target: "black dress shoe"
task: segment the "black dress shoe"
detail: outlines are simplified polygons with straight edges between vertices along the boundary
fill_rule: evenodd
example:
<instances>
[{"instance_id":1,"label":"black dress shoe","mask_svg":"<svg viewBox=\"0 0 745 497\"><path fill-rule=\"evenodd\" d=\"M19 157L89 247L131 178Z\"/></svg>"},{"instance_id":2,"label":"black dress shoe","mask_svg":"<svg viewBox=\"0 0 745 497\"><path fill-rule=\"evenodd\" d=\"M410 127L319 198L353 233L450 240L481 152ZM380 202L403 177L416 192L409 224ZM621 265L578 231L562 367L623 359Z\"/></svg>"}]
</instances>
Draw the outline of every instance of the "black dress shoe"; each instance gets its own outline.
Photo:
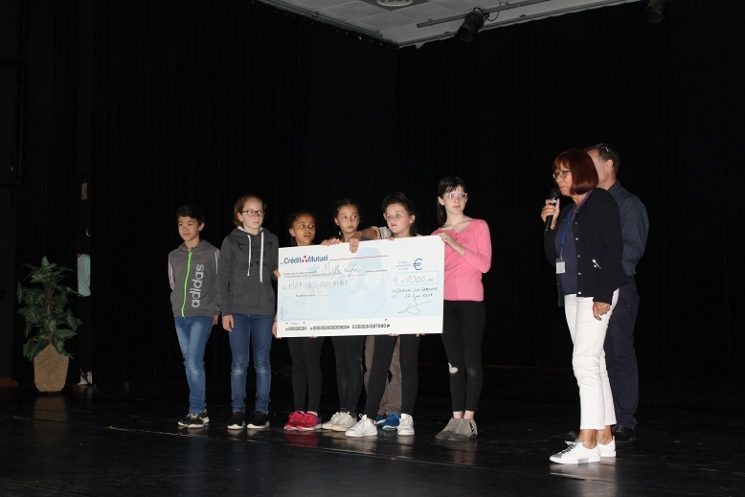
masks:
<instances>
[{"instance_id":1,"label":"black dress shoe","mask_svg":"<svg viewBox=\"0 0 745 497\"><path fill-rule=\"evenodd\" d=\"M635 430L621 425L615 425L613 429L613 435L617 442L633 442L635 439Z\"/></svg>"}]
</instances>

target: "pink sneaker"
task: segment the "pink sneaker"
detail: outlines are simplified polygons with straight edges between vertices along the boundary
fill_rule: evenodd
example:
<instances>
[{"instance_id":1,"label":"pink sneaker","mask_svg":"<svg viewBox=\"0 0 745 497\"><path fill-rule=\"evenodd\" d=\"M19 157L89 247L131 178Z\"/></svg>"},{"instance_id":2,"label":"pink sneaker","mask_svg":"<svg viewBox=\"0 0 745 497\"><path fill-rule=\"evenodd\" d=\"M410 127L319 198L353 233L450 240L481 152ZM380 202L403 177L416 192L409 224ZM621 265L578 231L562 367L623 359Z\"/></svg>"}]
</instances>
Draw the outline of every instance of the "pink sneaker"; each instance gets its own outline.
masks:
<instances>
[{"instance_id":1,"label":"pink sneaker","mask_svg":"<svg viewBox=\"0 0 745 497\"><path fill-rule=\"evenodd\" d=\"M319 429L321 426L321 422L319 418L316 414L308 413L303 413L300 417L295 424L296 429L302 431L311 431Z\"/></svg>"},{"instance_id":2,"label":"pink sneaker","mask_svg":"<svg viewBox=\"0 0 745 497\"><path fill-rule=\"evenodd\" d=\"M293 431L298 429L298 424L301 420L306 414L300 411L295 411L289 415L288 420L284 426L284 430Z\"/></svg>"}]
</instances>

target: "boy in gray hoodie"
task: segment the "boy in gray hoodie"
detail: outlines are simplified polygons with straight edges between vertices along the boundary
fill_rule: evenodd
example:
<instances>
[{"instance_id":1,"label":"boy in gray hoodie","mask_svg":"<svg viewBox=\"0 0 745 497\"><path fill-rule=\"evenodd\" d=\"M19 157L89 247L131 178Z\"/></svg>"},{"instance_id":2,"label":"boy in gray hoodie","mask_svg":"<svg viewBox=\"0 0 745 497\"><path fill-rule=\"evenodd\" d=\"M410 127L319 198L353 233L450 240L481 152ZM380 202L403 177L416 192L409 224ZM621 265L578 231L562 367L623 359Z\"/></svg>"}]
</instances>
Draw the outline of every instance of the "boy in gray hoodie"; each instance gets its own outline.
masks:
<instances>
[{"instance_id":1,"label":"boy in gray hoodie","mask_svg":"<svg viewBox=\"0 0 745 497\"><path fill-rule=\"evenodd\" d=\"M275 315L275 295L272 283L278 264L278 238L262 226L266 207L262 200L254 195L244 195L237 200L234 207L233 218L236 227L224 240L221 247L221 264L218 276L218 288L223 328L228 331L232 357L231 380L232 416L228 423L228 429L234 430L243 429L246 425L245 406L247 369L249 362L249 345L252 349L256 382L256 395L253 415L248 422L248 429L263 429L269 426L268 416L269 396L271 381L270 353L272 337L272 327Z\"/></svg>"},{"instance_id":2,"label":"boy in gray hoodie","mask_svg":"<svg viewBox=\"0 0 745 497\"><path fill-rule=\"evenodd\" d=\"M200 428L209 423L206 407L206 395L204 363L204 352L212 328L217 322L219 314L217 287L217 278L219 255L219 250L208 242L201 239L200 234L204 227L205 216L198 207L191 205L184 205L177 210L178 231L184 243L168 254L168 269L171 291L170 298L178 340L184 360L187 381L189 388L189 410L186 416L178 420L178 426L190 428Z\"/></svg>"}]
</instances>

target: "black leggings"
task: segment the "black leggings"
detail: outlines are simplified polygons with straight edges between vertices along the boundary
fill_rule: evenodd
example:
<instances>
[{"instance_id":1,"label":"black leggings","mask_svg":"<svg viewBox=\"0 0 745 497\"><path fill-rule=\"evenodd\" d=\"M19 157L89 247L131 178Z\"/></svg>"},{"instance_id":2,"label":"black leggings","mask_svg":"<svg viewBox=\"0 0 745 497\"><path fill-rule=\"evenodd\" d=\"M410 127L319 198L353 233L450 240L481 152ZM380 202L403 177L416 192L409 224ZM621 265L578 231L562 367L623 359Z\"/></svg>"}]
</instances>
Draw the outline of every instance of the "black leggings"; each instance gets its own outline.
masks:
<instances>
[{"instance_id":1,"label":"black leggings","mask_svg":"<svg viewBox=\"0 0 745 497\"><path fill-rule=\"evenodd\" d=\"M295 337L297 338L287 338L292 362L292 380L294 407L296 411L309 411L318 412L322 388L322 374L320 359L324 338Z\"/></svg>"},{"instance_id":2,"label":"black leggings","mask_svg":"<svg viewBox=\"0 0 745 497\"><path fill-rule=\"evenodd\" d=\"M363 383L363 372L362 353L365 336L333 336L332 340L336 363L336 378L338 389L340 411L345 411L356 414Z\"/></svg>"},{"instance_id":3,"label":"black leggings","mask_svg":"<svg viewBox=\"0 0 745 497\"><path fill-rule=\"evenodd\" d=\"M443 329L442 340L449 365L451 399L453 412L472 411L477 411L483 382L482 353L481 349L485 319L485 310L483 302L467 301L449 301L444 301Z\"/></svg>"},{"instance_id":4,"label":"black leggings","mask_svg":"<svg viewBox=\"0 0 745 497\"><path fill-rule=\"evenodd\" d=\"M368 418L375 419L378 409L387 381L388 370L390 365L396 340L400 340L400 359L402 382L402 413L413 414L418 388L418 357L420 338L412 334L396 336L380 335L375 336L372 367L369 379L365 411Z\"/></svg>"}]
</instances>

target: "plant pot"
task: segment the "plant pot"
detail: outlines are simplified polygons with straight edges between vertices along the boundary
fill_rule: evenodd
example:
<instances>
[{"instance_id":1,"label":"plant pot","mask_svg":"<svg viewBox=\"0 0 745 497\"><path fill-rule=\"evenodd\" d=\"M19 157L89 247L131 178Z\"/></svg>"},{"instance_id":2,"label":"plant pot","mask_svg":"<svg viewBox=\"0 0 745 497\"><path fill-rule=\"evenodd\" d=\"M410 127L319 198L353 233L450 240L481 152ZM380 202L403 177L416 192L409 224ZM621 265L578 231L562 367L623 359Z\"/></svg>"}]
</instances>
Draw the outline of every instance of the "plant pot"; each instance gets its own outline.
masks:
<instances>
[{"instance_id":1,"label":"plant pot","mask_svg":"<svg viewBox=\"0 0 745 497\"><path fill-rule=\"evenodd\" d=\"M37 390L41 392L59 392L64 388L66 380L69 361L69 358L58 353L52 345L49 345L34 357L34 380Z\"/></svg>"}]
</instances>

